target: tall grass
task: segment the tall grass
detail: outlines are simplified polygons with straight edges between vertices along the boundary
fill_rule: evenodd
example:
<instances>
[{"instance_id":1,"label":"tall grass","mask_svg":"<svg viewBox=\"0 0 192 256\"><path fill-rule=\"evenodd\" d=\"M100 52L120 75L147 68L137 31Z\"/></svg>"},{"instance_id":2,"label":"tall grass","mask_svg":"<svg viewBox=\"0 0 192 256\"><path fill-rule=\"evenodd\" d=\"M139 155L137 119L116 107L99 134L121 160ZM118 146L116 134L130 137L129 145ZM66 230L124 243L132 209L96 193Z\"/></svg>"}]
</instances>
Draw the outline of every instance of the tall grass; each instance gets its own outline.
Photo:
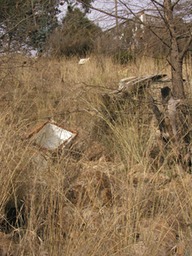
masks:
<instances>
[{"instance_id":1,"label":"tall grass","mask_svg":"<svg viewBox=\"0 0 192 256\"><path fill-rule=\"evenodd\" d=\"M62 255L73 256L88 255L92 256L105 255L135 256L160 255L191 255L191 219L192 205L191 174L181 171L174 161L171 166L165 162L161 165L154 165L149 153L156 141L156 128L151 122L151 114L146 102L137 103L131 107L130 103L118 113L118 119L117 123L111 123L102 116L101 107L102 103L101 95L113 89L117 89L119 80L127 76L147 75L160 72L165 73L169 71L164 63L156 63L150 59L141 59L126 66L122 66L115 64L109 59L93 56L88 64L80 67L77 59L64 60L44 59L28 59L17 55L10 58L2 57L0 69L0 91L1 99L0 146L1 150L0 169L1 184L0 189L1 196L0 203L0 219L2 235L0 242L0 250L15 255ZM38 123L43 123L50 118L54 119L57 123L69 129L78 131L78 137L72 148L72 154L66 150L57 154L46 154L47 162L40 150L33 145L27 137L30 129ZM100 135L95 127L100 125L100 120L104 120L108 127L108 131L100 129ZM98 153L94 159L89 156Z\"/></svg>"}]
</instances>

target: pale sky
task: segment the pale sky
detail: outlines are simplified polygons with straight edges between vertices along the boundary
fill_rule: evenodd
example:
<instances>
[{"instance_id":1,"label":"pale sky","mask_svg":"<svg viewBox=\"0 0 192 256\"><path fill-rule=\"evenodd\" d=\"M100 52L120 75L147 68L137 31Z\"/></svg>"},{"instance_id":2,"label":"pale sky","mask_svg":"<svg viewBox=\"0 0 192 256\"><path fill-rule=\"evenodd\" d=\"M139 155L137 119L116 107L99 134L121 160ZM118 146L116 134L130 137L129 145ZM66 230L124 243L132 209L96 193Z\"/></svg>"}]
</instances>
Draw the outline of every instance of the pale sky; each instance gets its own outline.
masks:
<instances>
[{"instance_id":1,"label":"pale sky","mask_svg":"<svg viewBox=\"0 0 192 256\"><path fill-rule=\"evenodd\" d=\"M149 1L147 0L120 0L118 1L117 2L118 6L117 7L119 16L126 18L130 17L131 14L126 6L129 6L132 10L133 12L137 12L144 8L149 8ZM104 29L115 25L115 18L107 15L98 11L92 10L91 14L88 15L88 17L101 27ZM115 14L115 0L95 0L92 6L113 14L114 16ZM121 22L121 19L119 19L119 22Z\"/></svg>"},{"instance_id":2,"label":"pale sky","mask_svg":"<svg viewBox=\"0 0 192 256\"><path fill-rule=\"evenodd\" d=\"M115 18L109 16L103 13L93 10L92 10L90 14L88 16L89 19L92 20L103 29L105 29L107 28L115 25ZM94 2L93 6L97 8L105 11L111 13L115 14L115 6L114 1L106 0L107 1L98 0Z\"/></svg>"}]
</instances>

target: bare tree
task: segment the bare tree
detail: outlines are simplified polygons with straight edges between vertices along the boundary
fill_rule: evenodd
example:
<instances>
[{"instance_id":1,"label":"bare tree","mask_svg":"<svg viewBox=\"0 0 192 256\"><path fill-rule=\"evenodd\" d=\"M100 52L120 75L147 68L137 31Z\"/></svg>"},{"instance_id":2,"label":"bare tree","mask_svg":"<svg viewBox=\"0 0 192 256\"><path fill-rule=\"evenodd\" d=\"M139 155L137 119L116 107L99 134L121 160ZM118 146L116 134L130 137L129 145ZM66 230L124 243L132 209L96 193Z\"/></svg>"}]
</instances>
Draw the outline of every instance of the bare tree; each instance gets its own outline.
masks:
<instances>
[{"instance_id":1,"label":"bare tree","mask_svg":"<svg viewBox=\"0 0 192 256\"><path fill-rule=\"evenodd\" d=\"M173 96L178 99L180 99L185 98L185 94L183 82L183 74L182 70L183 60L187 52L192 41L192 27L185 24L186 28L186 31L182 35L180 29L181 23L184 23L188 22L182 19L178 19L177 14L177 8L179 4L181 1L180 0L174 1L168 0L164 0L162 4L154 0L152 0L152 2L159 12L168 31L170 39L169 50L170 48L169 62L171 66L172 79L173 91ZM186 1L185 5L188 5L189 1ZM183 37L186 40L183 45ZM161 9L162 11L159 10ZM179 17L179 12L178 15Z\"/></svg>"},{"instance_id":2,"label":"bare tree","mask_svg":"<svg viewBox=\"0 0 192 256\"><path fill-rule=\"evenodd\" d=\"M183 82L183 73L182 71L183 61L186 54L192 41L192 15L191 11L192 5L191 1L187 0L148 0L144 1L139 6L134 0L134 4L129 1L119 0L117 5L121 5L121 13L117 13L111 12L97 8L93 6L89 7L97 11L104 13L122 21L128 20L131 16L136 20L134 21L143 25L141 26L148 28L169 50L169 54L167 59L171 67L172 81L173 88L172 91L174 98L181 99L185 98L185 92ZM160 33L156 32L156 24L150 24L143 20L139 19L137 14L141 10L148 10L158 16L159 20L163 23L161 24L169 37L165 39L162 34L162 29ZM124 9L124 13L122 13L123 7Z\"/></svg>"},{"instance_id":3,"label":"bare tree","mask_svg":"<svg viewBox=\"0 0 192 256\"><path fill-rule=\"evenodd\" d=\"M192 130L191 127L191 114L188 102L186 100L186 96L187 94L184 87L183 76L183 62L186 55L192 42L192 15L191 11L192 3L188 0L148 0L142 2L142 6L136 5L136 1L132 2L131 1L119 0L118 2L125 11L123 15L98 9L93 6L92 8L96 10L122 20L128 20L131 16L135 23L140 24L142 29L147 28L168 50L167 60L171 69L171 78L172 84L171 88L167 87L167 86L161 90L163 110L159 109L152 97L149 98L151 108L158 122L161 133L162 142L164 146L170 145L170 150L175 152L177 161L183 163L192 164L191 147ZM139 10L143 9L146 10L156 16L160 22L150 22L138 15ZM139 85L136 82L136 87Z\"/></svg>"}]
</instances>

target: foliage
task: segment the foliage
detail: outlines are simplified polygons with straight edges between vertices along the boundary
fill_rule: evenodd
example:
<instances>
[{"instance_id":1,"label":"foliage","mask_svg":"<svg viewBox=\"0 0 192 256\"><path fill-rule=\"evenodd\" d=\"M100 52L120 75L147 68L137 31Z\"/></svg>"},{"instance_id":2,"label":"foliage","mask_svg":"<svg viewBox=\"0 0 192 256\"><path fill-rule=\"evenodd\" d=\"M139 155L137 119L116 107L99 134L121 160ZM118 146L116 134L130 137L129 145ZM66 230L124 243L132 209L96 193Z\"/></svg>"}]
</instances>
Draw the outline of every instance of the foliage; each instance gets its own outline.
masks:
<instances>
[{"instance_id":1,"label":"foliage","mask_svg":"<svg viewBox=\"0 0 192 256\"><path fill-rule=\"evenodd\" d=\"M77 7L83 7L81 8L85 11L83 12L86 13L90 11L90 5L93 1L94 3L94 0L76 0L78 1L72 0L66 0L66 1L68 5L68 10L72 10Z\"/></svg>"},{"instance_id":2,"label":"foliage","mask_svg":"<svg viewBox=\"0 0 192 256\"><path fill-rule=\"evenodd\" d=\"M68 11L63 21L62 27L54 33L50 39L50 45L52 53L59 56L63 55L66 56L75 56L73 55L84 56L93 51L94 47L95 38L102 30L97 26L85 16L85 14L81 12L77 7L73 10Z\"/></svg>"},{"instance_id":3,"label":"foliage","mask_svg":"<svg viewBox=\"0 0 192 256\"><path fill-rule=\"evenodd\" d=\"M24 1L20 0L0 0L0 7L1 5L0 14L0 25L3 29L3 33L0 39L6 41L9 51L15 41L20 46L26 44L33 47L38 48L39 51L41 51L47 37L53 29L57 24L56 14L58 13L58 9L56 7L58 3L58 0L50 0L52 1L44 0L36 0L32 1L28 0Z\"/></svg>"}]
</instances>

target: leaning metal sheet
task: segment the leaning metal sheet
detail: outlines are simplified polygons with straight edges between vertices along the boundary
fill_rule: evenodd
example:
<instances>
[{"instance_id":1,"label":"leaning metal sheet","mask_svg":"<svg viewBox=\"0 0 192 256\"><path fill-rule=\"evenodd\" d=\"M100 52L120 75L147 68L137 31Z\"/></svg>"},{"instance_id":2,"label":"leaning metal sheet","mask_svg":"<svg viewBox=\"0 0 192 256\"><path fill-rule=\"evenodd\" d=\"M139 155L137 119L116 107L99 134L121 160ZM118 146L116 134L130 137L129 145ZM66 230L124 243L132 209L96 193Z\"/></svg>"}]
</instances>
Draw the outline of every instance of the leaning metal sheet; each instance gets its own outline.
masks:
<instances>
[{"instance_id":1,"label":"leaning metal sheet","mask_svg":"<svg viewBox=\"0 0 192 256\"><path fill-rule=\"evenodd\" d=\"M50 150L54 150L56 149L64 143L68 143L69 142L74 138L76 134L75 134L60 127L56 125L51 123L48 123L44 126L43 126L41 130L33 136L32 140L38 145L43 148Z\"/></svg>"}]
</instances>

